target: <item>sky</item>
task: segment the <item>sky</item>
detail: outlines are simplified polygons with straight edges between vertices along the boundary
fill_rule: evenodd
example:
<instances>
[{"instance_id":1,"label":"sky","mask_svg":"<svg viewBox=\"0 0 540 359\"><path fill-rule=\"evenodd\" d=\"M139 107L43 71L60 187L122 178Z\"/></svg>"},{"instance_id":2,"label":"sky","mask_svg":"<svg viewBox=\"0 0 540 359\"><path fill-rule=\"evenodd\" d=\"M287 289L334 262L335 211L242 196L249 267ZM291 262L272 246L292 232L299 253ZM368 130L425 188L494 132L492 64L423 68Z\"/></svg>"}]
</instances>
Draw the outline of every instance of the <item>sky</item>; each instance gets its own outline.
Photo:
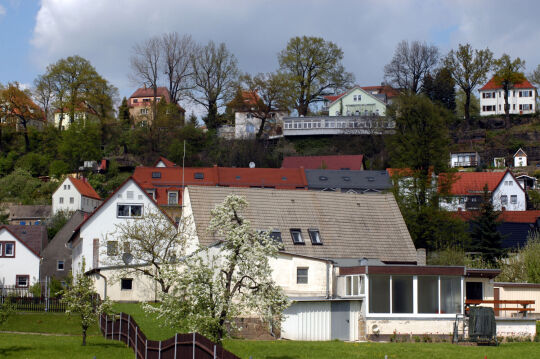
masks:
<instances>
[{"instance_id":1,"label":"sky","mask_svg":"<svg viewBox=\"0 0 540 359\"><path fill-rule=\"evenodd\" d=\"M345 52L343 62L347 70L355 75L356 83L362 86L379 85L383 80L383 68L391 59L397 43L403 40L417 40L438 46L443 55L460 44L470 43L474 48L490 48L497 58L507 52L512 58L519 57L526 61L526 73L531 72L540 62L540 52L537 48L540 37L540 1L534 0L432 0L270 0L79 0L0 0L0 83L17 82L30 87L37 75L44 73L46 66L70 55L79 55L89 60L100 74L118 88L121 96L129 97L139 85L131 81L129 62L133 46L153 36L175 31L181 34L190 34L198 42L204 44L211 40L218 43L223 42L238 59L240 71L252 73L275 71L278 67L277 55L293 36L316 36L335 43Z\"/></svg>"}]
</instances>

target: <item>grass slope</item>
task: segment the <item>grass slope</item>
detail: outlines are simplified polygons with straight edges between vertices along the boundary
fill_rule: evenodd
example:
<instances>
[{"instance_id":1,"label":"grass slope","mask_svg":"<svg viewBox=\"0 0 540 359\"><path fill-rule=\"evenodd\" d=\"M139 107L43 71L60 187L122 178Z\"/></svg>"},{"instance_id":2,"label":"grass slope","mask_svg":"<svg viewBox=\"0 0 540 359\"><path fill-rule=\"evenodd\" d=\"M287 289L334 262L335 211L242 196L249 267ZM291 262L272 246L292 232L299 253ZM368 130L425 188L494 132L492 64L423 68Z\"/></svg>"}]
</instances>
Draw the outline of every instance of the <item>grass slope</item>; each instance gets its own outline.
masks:
<instances>
[{"instance_id":1,"label":"grass slope","mask_svg":"<svg viewBox=\"0 0 540 359\"><path fill-rule=\"evenodd\" d=\"M81 358L113 358L117 359L130 358L134 357L133 351L120 342L107 340L100 336L91 336L87 338L87 346L81 346L81 337L71 336L58 336L36 335L12 334L0 334L0 358L10 359L21 358L29 359L70 358L76 359Z\"/></svg>"},{"instance_id":2,"label":"grass slope","mask_svg":"<svg viewBox=\"0 0 540 359\"><path fill-rule=\"evenodd\" d=\"M30 332L39 333L46 333L67 334L80 335L82 330L81 331L80 321L78 317L74 315L69 317L63 313L37 313L19 312L8 319L4 324L0 326L0 331ZM88 335L100 335L97 324L91 326L88 331Z\"/></svg>"}]
</instances>

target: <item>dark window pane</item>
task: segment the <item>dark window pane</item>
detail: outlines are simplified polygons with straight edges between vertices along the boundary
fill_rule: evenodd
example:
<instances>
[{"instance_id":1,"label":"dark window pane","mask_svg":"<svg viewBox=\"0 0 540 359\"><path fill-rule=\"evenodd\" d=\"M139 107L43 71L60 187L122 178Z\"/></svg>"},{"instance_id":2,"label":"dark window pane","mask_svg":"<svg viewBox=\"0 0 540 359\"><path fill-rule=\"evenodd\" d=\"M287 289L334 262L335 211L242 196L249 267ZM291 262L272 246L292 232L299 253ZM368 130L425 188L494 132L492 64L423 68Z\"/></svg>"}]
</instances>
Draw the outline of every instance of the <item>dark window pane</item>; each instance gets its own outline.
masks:
<instances>
[{"instance_id":1,"label":"dark window pane","mask_svg":"<svg viewBox=\"0 0 540 359\"><path fill-rule=\"evenodd\" d=\"M312 244L317 245L322 245L322 240L320 234L318 230L308 230L309 234Z\"/></svg>"},{"instance_id":2,"label":"dark window pane","mask_svg":"<svg viewBox=\"0 0 540 359\"><path fill-rule=\"evenodd\" d=\"M369 313L390 313L390 277L387 275L369 275Z\"/></svg>"},{"instance_id":3,"label":"dark window pane","mask_svg":"<svg viewBox=\"0 0 540 359\"><path fill-rule=\"evenodd\" d=\"M142 214L142 205L131 205L131 216L136 217L141 216Z\"/></svg>"},{"instance_id":4,"label":"dark window pane","mask_svg":"<svg viewBox=\"0 0 540 359\"><path fill-rule=\"evenodd\" d=\"M413 276L392 276L392 313L413 313Z\"/></svg>"},{"instance_id":5,"label":"dark window pane","mask_svg":"<svg viewBox=\"0 0 540 359\"><path fill-rule=\"evenodd\" d=\"M438 313L438 276L418 276L418 313L434 314Z\"/></svg>"},{"instance_id":6,"label":"dark window pane","mask_svg":"<svg viewBox=\"0 0 540 359\"><path fill-rule=\"evenodd\" d=\"M297 268L297 283L300 284L307 284L308 282L308 268Z\"/></svg>"},{"instance_id":7,"label":"dark window pane","mask_svg":"<svg viewBox=\"0 0 540 359\"><path fill-rule=\"evenodd\" d=\"M120 217L127 217L130 215L129 210L129 205L118 205L117 210L117 216Z\"/></svg>"},{"instance_id":8,"label":"dark window pane","mask_svg":"<svg viewBox=\"0 0 540 359\"><path fill-rule=\"evenodd\" d=\"M121 289L124 290L131 290L132 288L132 279L128 279L125 278L121 279Z\"/></svg>"},{"instance_id":9,"label":"dark window pane","mask_svg":"<svg viewBox=\"0 0 540 359\"><path fill-rule=\"evenodd\" d=\"M461 277L441 277L441 281L440 285L441 289L441 314L452 314L461 313Z\"/></svg>"},{"instance_id":10,"label":"dark window pane","mask_svg":"<svg viewBox=\"0 0 540 359\"><path fill-rule=\"evenodd\" d=\"M194 178L197 179L204 179L204 173L198 172L197 171L194 175Z\"/></svg>"},{"instance_id":11,"label":"dark window pane","mask_svg":"<svg viewBox=\"0 0 540 359\"><path fill-rule=\"evenodd\" d=\"M476 300L483 300L483 287L482 282L467 282L466 285L466 297L467 299Z\"/></svg>"},{"instance_id":12,"label":"dark window pane","mask_svg":"<svg viewBox=\"0 0 540 359\"><path fill-rule=\"evenodd\" d=\"M161 178L161 172L152 172L152 178Z\"/></svg>"}]
</instances>

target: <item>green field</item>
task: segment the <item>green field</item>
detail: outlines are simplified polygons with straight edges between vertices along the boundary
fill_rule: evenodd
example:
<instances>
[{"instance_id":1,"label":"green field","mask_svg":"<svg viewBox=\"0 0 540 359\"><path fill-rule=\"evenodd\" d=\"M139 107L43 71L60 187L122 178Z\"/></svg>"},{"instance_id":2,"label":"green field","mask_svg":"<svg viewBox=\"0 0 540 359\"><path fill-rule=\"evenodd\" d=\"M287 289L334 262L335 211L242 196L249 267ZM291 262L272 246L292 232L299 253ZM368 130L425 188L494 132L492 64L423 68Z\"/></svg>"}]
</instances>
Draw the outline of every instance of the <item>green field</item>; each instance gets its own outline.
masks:
<instances>
[{"instance_id":1,"label":"green field","mask_svg":"<svg viewBox=\"0 0 540 359\"><path fill-rule=\"evenodd\" d=\"M265 359L312 359L333 358L337 359L358 358L385 358L385 354L389 359L456 358L462 359L505 358L540 358L540 343L505 343L497 347L460 346L445 343L346 343L337 341L327 342L300 342L280 340L270 341L225 340L223 346L242 358ZM80 328L75 318L70 318L63 314L27 313L20 313L10 318L1 328L0 331L10 331L40 333L50 333L54 335L14 334L0 333L0 358L94 358L133 358L133 351L120 342L103 339L98 333L97 324L90 329L87 347L81 347ZM146 314L138 304L115 304L114 309L132 315L149 339L160 340L171 337L174 333L173 329L163 326L152 316Z\"/></svg>"}]
</instances>

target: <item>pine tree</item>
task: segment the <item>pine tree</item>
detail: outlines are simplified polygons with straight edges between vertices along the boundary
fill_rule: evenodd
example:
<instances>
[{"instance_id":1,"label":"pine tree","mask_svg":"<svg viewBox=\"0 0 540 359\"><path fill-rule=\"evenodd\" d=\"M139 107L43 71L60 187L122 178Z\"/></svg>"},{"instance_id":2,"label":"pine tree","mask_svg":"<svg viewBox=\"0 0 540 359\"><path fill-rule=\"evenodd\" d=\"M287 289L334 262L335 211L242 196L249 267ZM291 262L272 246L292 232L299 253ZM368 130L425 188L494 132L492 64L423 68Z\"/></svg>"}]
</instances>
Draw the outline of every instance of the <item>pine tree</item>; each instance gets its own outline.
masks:
<instances>
[{"instance_id":1,"label":"pine tree","mask_svg":"<svg viewBox=\"0 0 540 359\"><path fill-rule=\"evenodd\" d=\"M497 230L497 226L500 224L499 217L500 213L495 210L492 203L490 194L486 185L484 188L484 192L480 209L477 216L471 222L472 227L471 236L471 250L477 252L481 252L485 260L494 264L496 261L504 252L502 248L503 235Z\"/></svg>"}]
</instances>

